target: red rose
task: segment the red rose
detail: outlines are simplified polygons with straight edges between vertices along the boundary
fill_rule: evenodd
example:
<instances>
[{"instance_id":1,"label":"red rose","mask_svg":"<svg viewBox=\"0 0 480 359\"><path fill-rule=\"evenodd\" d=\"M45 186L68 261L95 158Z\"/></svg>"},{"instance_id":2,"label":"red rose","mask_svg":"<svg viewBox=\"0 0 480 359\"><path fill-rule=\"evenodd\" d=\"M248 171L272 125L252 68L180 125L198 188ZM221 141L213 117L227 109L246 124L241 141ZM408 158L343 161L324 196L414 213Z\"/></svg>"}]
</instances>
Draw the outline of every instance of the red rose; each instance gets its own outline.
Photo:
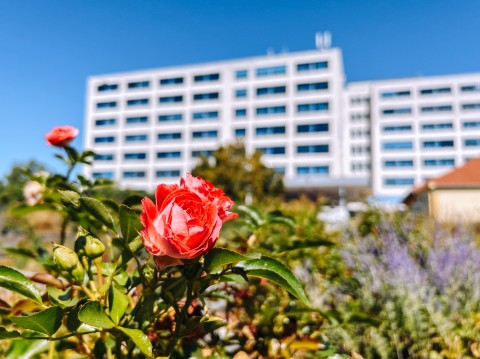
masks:
<instances>
[{"instance_id":1,"label":"red rose","mask_svg":"<svg viewBox=\"0 0 480 359\"><path fill-rule=\"evenodd\" d=\"M239 214L228 211L234 203L230 198L224 195L224 192L203 179L187 174L186 178L181 180L180 186L162 184L157 186L155 195L156 199L156 205L146 196L142 201L143 211L141 215L141 221L143 225L141 236L146 249L153 254L156 265L160 269L169 266L183 264L182 259L192 259L209 252L215 244L219 236L222 223L235 217Z\"/></svg>"},{"instance_id":2,"label":"red rose","mask_svg":"<svg viewBox=\"0 0 480 359\"><path fill-rule=\"evenodd\" d=\"M48 144L53 146L60 147L65 147L78 135L79 131L78 129L71 126L59 126L53 128L45 137Z\"/></svg>"}]
</instances>

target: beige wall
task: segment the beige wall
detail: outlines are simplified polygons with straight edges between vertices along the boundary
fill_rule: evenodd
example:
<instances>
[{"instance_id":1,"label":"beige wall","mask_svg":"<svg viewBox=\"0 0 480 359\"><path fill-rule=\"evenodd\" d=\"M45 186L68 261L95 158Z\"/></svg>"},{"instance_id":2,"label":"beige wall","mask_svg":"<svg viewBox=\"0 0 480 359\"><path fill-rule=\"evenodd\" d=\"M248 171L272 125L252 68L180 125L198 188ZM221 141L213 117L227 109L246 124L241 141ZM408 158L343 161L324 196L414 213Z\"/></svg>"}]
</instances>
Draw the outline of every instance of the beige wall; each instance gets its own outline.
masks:
<instances>
[{"instance_id":1,"label":"beige wall","mask_svg":"<svg viewBox=\"0 0 480 359\"><path fill-rule=\"evenodd\" d=\"M440 189L429 192L430 206L430 213L438 222L480 222L480 191L479 187L474 189Z\"/></svg>"}]
</instances>

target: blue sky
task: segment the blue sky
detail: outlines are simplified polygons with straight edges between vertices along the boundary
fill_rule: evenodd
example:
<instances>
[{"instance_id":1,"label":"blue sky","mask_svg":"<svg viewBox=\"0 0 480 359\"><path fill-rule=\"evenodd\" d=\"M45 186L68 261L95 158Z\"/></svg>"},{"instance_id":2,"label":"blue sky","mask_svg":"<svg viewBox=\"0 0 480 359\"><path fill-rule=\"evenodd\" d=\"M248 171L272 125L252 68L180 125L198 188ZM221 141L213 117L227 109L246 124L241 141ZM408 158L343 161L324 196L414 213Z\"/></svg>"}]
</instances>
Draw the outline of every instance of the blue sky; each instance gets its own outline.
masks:
<instances>
[{"instance_id":1,"label":"blue sky","mask_svg":"<svg viewBox=\"0 0 480 359\"><path fill-rule=\"evenodd\" d=\"M295 51L313 49L315 31L331 30L334 46L342 48L347 81L471 72L480 72L480 20L480 1L412 0L397 1L389 0L299 0L295 1L247 0L240 1L178 0L81 0L18 0L12 1L0 0L0 177L7 173L13 164L34 159L56 170L63 169L53 156L57 150L45 144L44 135L55 125L71 124L83 130L86 77L97 74L211 61L266 54L267 49ZM83 148L81 135L74 143L76 147Z\"/></svg>"}]
</instances>

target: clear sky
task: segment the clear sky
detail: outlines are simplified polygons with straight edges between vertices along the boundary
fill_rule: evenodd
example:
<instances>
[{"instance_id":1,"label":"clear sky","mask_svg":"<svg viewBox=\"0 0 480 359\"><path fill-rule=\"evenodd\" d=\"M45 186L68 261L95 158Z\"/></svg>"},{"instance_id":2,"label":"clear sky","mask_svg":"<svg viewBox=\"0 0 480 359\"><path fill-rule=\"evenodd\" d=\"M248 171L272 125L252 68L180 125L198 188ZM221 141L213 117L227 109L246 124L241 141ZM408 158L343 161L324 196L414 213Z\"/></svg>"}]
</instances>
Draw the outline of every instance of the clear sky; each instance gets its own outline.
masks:
<instances>
[{"instance_id":1,"label":"clear sky","mask_svg":"<svg viewBox=\"0 0 480 359\"><path fill-rule=\"evenodd\" d=\"M265 54L267 49L295 51L314 49L314 32L328 30L332 33L333 46L342 48L347 81L471 72L480 72L480 1L455 0L298 0L294 1L270 0L169 0L0 0L0 177L7 173L13 164L34 159L56 170L63 168L53 156L57 150L45 144L44 135L55 125L71 124L83 130L86 78L90 75L245 57ZM83 148L82 131L74 146Z\"/></svg>"}]
</instances>

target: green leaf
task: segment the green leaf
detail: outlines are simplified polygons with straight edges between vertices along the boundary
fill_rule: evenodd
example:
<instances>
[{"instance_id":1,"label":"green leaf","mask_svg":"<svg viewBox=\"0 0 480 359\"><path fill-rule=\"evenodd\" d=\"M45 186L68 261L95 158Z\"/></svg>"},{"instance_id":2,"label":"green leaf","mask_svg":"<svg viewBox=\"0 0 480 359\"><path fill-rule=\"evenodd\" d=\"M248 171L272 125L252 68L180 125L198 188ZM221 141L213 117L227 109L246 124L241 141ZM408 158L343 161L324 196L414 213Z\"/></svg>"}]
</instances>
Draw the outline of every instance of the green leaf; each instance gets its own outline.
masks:
<instances>
[{"instance_id":1,"label":"green leaf","mask_svg":"<svg viewBox=\"0 0 480 359\"><path fill-rule=\"evenodd\" d=\"M246 271L248 275L267 279L277 284L298 299L302 301L305 305L309 306L309 300L300 282L290 270L284 264L277 260L263 255L260 259L247 260L239 265Z\"/></svg>"},{"instance_id":2,"label":"green leaf","mask_svg":"<svg viewBox=\"0 0 480 359\"><path fill-rule=\"evenodd\" d=\"M100 303L96 301L90 301L85 304L80 310L78 317L79 320L84 323L91 326L104 329L108 329L112 328L116 326L115 322L106 314L104 309Z\"/></svg>"},{"instance_id":3,"label":"green leaf","mask_svg":"<svg viewBox=\"0 0 480 359\"><path fill-rule=\"evenodd\" d=\"M251 222L256 226L261 226L265 221L262 217L261 213L255 208L250 206L240 205L236 207L236 210L240 213L238 214L242 214L247 217L247 219Z\"/></svg>"},{"instance_id":4,"label":"green leaf","mask_svg":"<svg viewBox=\"0 0 480 359\"><path fill-rule=\"evenodd\" d=\"M293 231L296 227L297 225L293 217L284 215L277 211L275 211L267 214L266 219L267 217L267 222L270 224L280 224L284 225Z\"/></svg>"},{"instance_id":5,"label":"green leaf","mask_svg":"<svg viewBox=\"0 0 480 359\"><path fill-rule=\"evenodd\" d=\"M12 322L26 329L28 329L48 335L50 337L59 329L61 325L64 312L62 308L58 307L51 307L42 311L29 316L13 317L10 318Z\"/></svg>"},{"instance_id":6,"label":"green leaf","mask_svg":"<svg viewBox=\"0 0 480 359\"><path fill-rule=\"evenodd\" d=\"M229 264L236 263L250 259L248 257L233 251L223 248L214 248L204 256L204 268L207 273L211 273L215 269Z\"/></svg>"},{"instance_id":7,"label":"green leaf","mask_svg":"<svg viewBox=\"0 0 480 359\"><path fill-rule=\"evenodd\" d=\"M3 358L8 359L24 359L39 358L41 353L43 353L47 351L49 347L49 340L16 340L12 342L10 347Z\"/></svg>"},{"instance_id":8,"label":"green leaf","mask_svg":"<svg viewBox=\"0 0 480 359\"><path fill-rule=\"evenodd\" d=\"M151 358L153 357L153 352L152 345L149 339L145 333L138 329L132 329L128 328L118 327L119 331L120 330L132 339L132 340L141 351L146 355Z\"/></svg>"},{"instance_id":9,"label":"green leaf","mask_svg":"<svg viewBox=\"0 0 480 359\"><path fill-rule=\"evenodd\" d=\"M16 255L32 259L37 257L37 255L31 250L27 248L21 247L6 247L2 249L4 250L4 251L10 254Z\"/></svg>"},{"instance_id":10,"label":"green leaf","mask_svg":"<svg viewBox=\"0 0 480 359\"><path fill-rule=\"evenodd\" d=\"M0 286L11 291L21 294L28 298L34 300L35 302L42 303L41 295L38 290L32 282L20 272L12 268L6 266L0 265Z\"/></svg>"},{"instance_id":11,"label":"green leaf","mask_svg":"<svg viewBox=\"0 0 480 359\"><path fill-rule=\"evenodd\" d=\"M317 238L310 238L308 239L303 239L305 240L300 239L294 240L282 246L280 250L280 253L292 250L302 249L316 247L331 247L335 245L336 244L328 240Z\"/></svg>"},{"instance_id":12,"label":"green leaf","mask_svg":"<svg viewBox=\"0 0 480 359\"><path fill-rule=\"evenodd\" d=\"M58 191L60 194L60 198L63 204L70 206L78 207L79 205L79 200L81 196L77 192L68 190L60 190Z\"/></svg>"},{"instance_id":13,"label":"green leaf","mask_svg":"<svg viewBox=\"0 0 480 359\"><path fill-rule=\"evenodd\" d=\"M128 243L137 237L142 227L139 216L134 210L122 204L119 210L119 216L121 231L123 237Z\"/></svg>"},{"instance_id":14,"label":"green leaf","mask_svg":"<svg viewBox=\"0 0 480 359\"><path fill-rule=\"evenodd\" d=\"M78 302L78 297L72 297L71 291L71 287L69 288L65 291L63 291L55 287L49 286L47 286L47 290L49 298L52 303L53 304L62 307L62 308L71 307L75 306Z\"/></svg>"},{"instance_id":15,"label":"green leaf","mask_svg":"<svg viewBox=\"0 0 480 359\"><path fill-rule=\"evenodd\" d=\"M0 327L0 340L5 339L9 339L20 338L21 336L21 334L17 331L9 331L6 329L2 327Z\"/></svg>"},{"instance_id":16,"label":"green leaf","mask_svg":"<svg viewBox=\"0 0 480 359\"><path fill-rule=\"evenodd\" d=\"M129 303L128 298L125 294L113 285L110 288L109 298L109 302L110 316L115 323L118 324L125 313Z\"/></svg>"},{"instance_id":17,"label":"green leaf","mask_svg":"<svg viewBox=\"0 0 480 359\"><path fill-rule=\"evenodd\" d=\"M115 227L113 222L113 218L105 206L102 202L96 199L87 197L80 197L80 203L81 207L91 214L95 218L105 225L109 228L115 231Z\"/></svg>"},{"instance_id":18,"label":"green leaf","mask_svg":"<svg viewBox=\"0 0 480 359\"><path fill-rule=\"evenodd\" d=\"M68 313L66 321L66 325L68 329L69 330L73 332L77 330L82 324L82 322L78 319L78 315L81 309L87 302L87 300L83 299L75 306L74 306L72 310Z\"/></svg>"}]
</instances>

